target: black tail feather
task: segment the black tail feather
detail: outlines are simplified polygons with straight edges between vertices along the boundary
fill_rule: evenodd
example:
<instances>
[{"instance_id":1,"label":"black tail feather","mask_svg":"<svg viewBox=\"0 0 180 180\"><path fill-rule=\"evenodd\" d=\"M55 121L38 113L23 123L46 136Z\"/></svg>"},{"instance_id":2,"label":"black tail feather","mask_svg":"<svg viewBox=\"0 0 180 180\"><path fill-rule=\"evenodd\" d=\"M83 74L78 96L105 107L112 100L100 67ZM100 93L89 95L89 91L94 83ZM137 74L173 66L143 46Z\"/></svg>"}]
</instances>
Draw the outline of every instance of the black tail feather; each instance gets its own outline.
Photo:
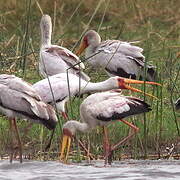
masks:
<instances>
[{"instance_id":1,"label":"black tail feather","mask_svg":"<svg viewBox=\"0 0 180 180\"><path fill-rule=\"evenodd\" d=\"M157 74L155 70L155 67L153 66L148 66L147 72L150 77L151 77L153 81L156 81L157 79Z\"/></svg>"}]
</instances>

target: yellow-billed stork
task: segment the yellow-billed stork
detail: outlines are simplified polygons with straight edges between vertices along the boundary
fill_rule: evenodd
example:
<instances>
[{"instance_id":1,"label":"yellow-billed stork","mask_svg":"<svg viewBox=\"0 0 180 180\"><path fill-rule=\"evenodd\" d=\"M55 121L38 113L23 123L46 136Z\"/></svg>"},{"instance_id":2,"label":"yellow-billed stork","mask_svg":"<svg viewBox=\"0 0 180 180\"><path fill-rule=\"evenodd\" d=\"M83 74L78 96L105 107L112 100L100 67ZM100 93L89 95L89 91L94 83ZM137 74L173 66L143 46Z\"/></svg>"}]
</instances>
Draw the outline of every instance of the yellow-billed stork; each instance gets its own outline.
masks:
<instances>
[{"instance_id":1,"label":"yellow-billed stork","mask_svg":"<svg viewBox=\"0 0 180 180\"><path fill-rule=\"evenodd\" d=\"M111 157L112 151L117 150L118 146L130 139L134 134L138 132L139 128L127 121L123 119L129 116L147 112L151 110L150 106L142 100L134 97L123 96L123 95L119 93L113 91L109 91L98 93L93 94L87 97L82 103L80 107L80 122L73 120L67 121L63 126L63 139L61 149L60 161L61 160L67 161L69 151L71 142L71 138L75 135L76 131L86 132L98 126L106 126L111 123L117 120L122 122L126 124L134 130L134 132L112 146L109 145L108 138L105 130L104 136L105 135L104 139L105 157L105 164L111 163ZM65 156L65 150L67 147L67 152Z\"/></svg>"},{"instance_id":2,"label":"yellow-billed stork","mask_svg":"<svg viewBox=\"0 0 180 180\"><path fill-rule=\"evenodd\" d=\"M136 79L143 79L143 78L150 81L154 81L155 79L156 73L153 66L146 63L144 62L145 58L142 53L143 49L137 46L133 45L133 42L125 42L118 40L110 40L102 41L101 43L101 38L99 34L95 31L94 30L90 30L85 33L85 34L82 39L80 46L76 53L78 56L82 53L84 49L86 49L85 56L87 60L92 66L96 68L100 67L104 69L109 76L119 76L127 78ZM144 70L146 64L147 74L145 78L144 76Z\"/></svg>"},{"instance_id":3,"label":"yellow-billed stork","mask_svg":"<svg viewBox=\"0 0 180 180\"><path fill-rule=\"evenodd\" d=\"M79 79L76 75L70 74L67 75L66 73L61 73L56 75L50 76L50 77L37 82L37 83L33 84L33 88L38 92L43 101L49 104L54 104L56 101L57 108L62 114L65 119L67 119L67 115L65 109L65 104L69 99L69 98L74 96L78 94L93 93L91 92L105 91L115 89L126 89L131 90L137 92L141 92L141 91L128 85L129 84L144 84L160 85L159 83L153 82L147 82L119 77L118 76L112 77L104 81L95 83L86 81L82 79L80 81Z\"/></svg>"}]
</instances>

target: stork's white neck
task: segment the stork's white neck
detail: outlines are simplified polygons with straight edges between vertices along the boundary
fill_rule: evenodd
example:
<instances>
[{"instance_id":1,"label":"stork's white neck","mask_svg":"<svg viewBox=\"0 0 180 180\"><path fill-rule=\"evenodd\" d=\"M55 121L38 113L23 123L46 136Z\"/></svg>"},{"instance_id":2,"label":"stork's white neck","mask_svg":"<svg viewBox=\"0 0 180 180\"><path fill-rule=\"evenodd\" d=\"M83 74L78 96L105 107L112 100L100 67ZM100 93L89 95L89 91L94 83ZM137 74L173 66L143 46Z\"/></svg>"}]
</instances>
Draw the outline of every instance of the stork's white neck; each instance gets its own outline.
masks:
<instances>
[{"instance_id":1,"label":"stork's white neck","mask_svg":"<svg viewBox=\"0 0 180 180\"><path fill-rule=\"evenodd\" d=\"M88 124L83 122L83 123L77 121L72 120L68 121L68 122L64 124L63 128L69 129L69 131L73 134L71 135L75 135L76 131L85 132L87 132L90 128L90 126Z\"/></svg>"},{"instance_id":2,"label":"stork's white neck","mask_svg":"<svg viewBox=\"0 0 180 180\"><path fill-rule=\"evenodd\" d=\"M118 83L116 79L114 78L116 77L111 77L113 78L110 78L104 81L96 83L89 82L86 84L84 86L81 90L82 93L93 92L108 91L106 90L118 89Z\"/></svg>"},{"instance_id":3,"label":"stork's white neck","mask_svg":"<svg viewBox=\"0 0 180 180\"><path fill-rule=\"evenodd\" d=\"M91 56L95 53L97 46L91 45L90 45L86 48L85 53L85 58L87 58Z\"/></svg>"},{"instance_id":4,"label":"stork's white neck","mask_svg":"<svg viewBox=\"0 0 180 180\"><path fill-rule=\"evenodd\" d=\"M45 23L41 24L41 47L48 46L52 45L51 44L51 38L52 30L52 26L51 22L46 22L48 21L44 22Z\"/></svg>"}]
</instances>

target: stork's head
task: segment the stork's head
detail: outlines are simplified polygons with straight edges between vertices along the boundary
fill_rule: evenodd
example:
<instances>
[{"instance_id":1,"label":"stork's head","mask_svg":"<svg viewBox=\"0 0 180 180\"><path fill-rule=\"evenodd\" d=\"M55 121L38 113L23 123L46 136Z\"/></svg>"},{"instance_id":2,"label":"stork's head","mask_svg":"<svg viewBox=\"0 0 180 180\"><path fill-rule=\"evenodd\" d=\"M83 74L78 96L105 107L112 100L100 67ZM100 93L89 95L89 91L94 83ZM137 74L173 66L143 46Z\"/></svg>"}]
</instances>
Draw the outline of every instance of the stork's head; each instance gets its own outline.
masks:
<instances>
[{"instance_id":1,"label":"stork's head","mask_svg":"<svg viewBox=\"0 0 180 180\"><path fill-rule=\"evenodd\" d=\"M76 52L77 53L75 54L79 56L84 50L85 49L89 46L97 47L101 41L101 38L97 32L93 30L88 30L90 31L87 31L83 37L79 48Z\"/></svg>"},{"instance_id":2,"label":"stork's head","mask_svg":"<svg viewBox=\"0 0 180 180\"><path fill-rule=\"evenodd\" d=\"M110 87L114 87L114 84L116 88L119 89L125 89L130 90L136 92L143 93L148 96L156 98L156 97L150 94L146 93L144 93L144 92L140 90L130 86L129 84L148 84L161 86L161 84L155 82L145 81L135 80L121 77L117 76L116 77L112 77L107 80L108 83Z\"/></svg>"},{"instance_id":3,"label":"stork's head","mask_svg":"<svg viewBox=\"0 0 180 180\"><path fill-rule=\"evenodd\" d=\"M40 24L41 29L46 30L51 30L52 26L51 17L48 15L46 14L42 16Z\"/></svg>"},{"instance_id":4,"label":"stork's head","mask_svg":"<svg viewBox=\"0 0 180 180\"><path fill-rule=\"evenodd\" d=\"M66 162L68 157L69 152L71 144L71 140L75 134L76 130L76 129L73 123L72 122L74 121L70 121L66 122L63 126L63 138L61 148L60 161ZM66 154L65 156L65 152L66 150Z\"/></svg>"},{"instance_id":5,"label":"stork's head","mask_svg":"<svg viewBox=\"0 0 180 180\"><path fill-rule=\"evenodd\" d=\"M48 15L43 15L41 19L40 25L41 33L42 42L43 46L44 44L46 45L50 45L51 41L52 25L51 17Z\"/></svg>"}]
</instances>

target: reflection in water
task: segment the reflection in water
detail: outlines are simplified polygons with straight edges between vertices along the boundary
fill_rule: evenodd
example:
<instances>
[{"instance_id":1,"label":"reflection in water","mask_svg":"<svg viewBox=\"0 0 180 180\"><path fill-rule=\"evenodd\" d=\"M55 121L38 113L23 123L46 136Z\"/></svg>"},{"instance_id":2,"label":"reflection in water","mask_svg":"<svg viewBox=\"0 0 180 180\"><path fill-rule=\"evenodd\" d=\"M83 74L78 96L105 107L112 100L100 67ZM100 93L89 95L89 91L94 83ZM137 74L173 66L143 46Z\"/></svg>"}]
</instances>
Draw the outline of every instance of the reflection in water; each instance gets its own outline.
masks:
<instances>
[{"instance_id":1,"label":"reflection in water","mask_svg":"<svg viewBox=\"0 0 180 180\"><path fill-rule=\"evenodd\" d=\"M159 160L155 161L149 160L144 161L140 160L136 161L137 160L131 160L114 162L112 166L106 167L103 166L104 161L94 161L90 164L83 163L79 164L75 164L67 165L57 162L51 161L41 162L43 161L24 161L21 165L18 161L14 161L12 165L6 160L0 162L0 180L21 180L19 179L28 180L61 180L59 179L68 180L78 180L83 179L81 180L102 179L116 180L123 179L131 180L137 179L135 180L154 179L158 180L160 179L164 180L165 179L180 179L180 161L170 160L164 161L166 160Z\"/></svg>"}]
</instances>

